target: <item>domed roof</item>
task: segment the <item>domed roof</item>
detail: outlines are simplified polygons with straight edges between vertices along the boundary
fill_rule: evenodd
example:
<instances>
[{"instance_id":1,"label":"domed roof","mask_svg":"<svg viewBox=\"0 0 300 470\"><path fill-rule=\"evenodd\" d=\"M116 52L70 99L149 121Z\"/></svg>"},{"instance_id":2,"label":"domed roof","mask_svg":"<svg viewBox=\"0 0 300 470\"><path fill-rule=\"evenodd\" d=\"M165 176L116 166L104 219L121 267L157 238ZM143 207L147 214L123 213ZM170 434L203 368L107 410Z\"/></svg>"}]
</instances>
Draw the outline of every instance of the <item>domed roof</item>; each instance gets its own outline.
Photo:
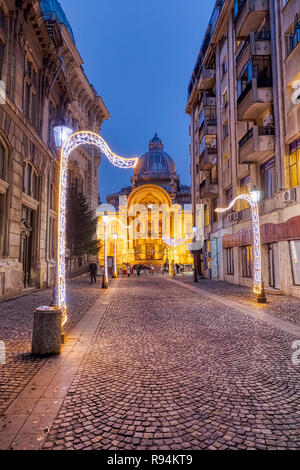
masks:
<instances>
[{"instance_id":1,"label":"domed roof","mask_svg":"<svg viewBox=\"0 0 300 470\"><path fill-rule=\"evenodd\" d=\"M166 179L168 180L177 177L176 165L171 157L163 150L164 146L160 138L156 135L150 140L149 145L149 151L139 158L138 164L134 170L134 180L137 181L141 180L144 181L148 181L152 179Z\"/></svg>"},{"instance_id":2,"label":"domed roof","mask_svg":"<svg viewBox=\"0 0 300 470\"><path fill-rule=\"evenodd\" d=\"M42 12L45 16L49 13L56 13L56 14L58 18L59 22L65 25L75 44L75 41L74 34L66 16L61 6L57 0L41 0L41 6Z\"/></svg>"}]
</instances>

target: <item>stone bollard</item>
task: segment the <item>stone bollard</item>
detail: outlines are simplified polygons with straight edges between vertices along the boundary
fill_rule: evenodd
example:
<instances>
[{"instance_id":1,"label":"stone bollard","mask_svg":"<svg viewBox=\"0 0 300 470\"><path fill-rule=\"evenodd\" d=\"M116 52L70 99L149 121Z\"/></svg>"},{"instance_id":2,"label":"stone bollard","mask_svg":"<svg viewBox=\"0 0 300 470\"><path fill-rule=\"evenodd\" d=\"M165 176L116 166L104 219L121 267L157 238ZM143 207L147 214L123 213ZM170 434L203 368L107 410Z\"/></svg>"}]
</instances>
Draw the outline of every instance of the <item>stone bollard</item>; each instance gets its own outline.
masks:
<instances>
[{"instance_id":1,"label":"stone bollard","mask_svg":"<svg viewBox=\"0 0 300 470\"><path fill-rule=\"evenodd\" d=\"M62 311L57 307L45 306L41 306L34 311L33 333L32 340L32 354L39 355L50 355L59 354L61 349L61 333Z\"/></svg>"}]
</instances>

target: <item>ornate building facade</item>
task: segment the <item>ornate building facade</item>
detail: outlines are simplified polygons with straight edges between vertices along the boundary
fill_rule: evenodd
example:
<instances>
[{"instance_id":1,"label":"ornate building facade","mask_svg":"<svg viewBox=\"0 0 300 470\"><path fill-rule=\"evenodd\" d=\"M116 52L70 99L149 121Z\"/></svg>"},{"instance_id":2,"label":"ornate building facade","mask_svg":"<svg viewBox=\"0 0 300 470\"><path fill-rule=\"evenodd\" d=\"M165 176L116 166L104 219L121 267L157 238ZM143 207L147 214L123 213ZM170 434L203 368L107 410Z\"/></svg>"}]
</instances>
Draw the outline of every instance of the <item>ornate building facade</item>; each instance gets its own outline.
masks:
<instances>
[{"instance_id":1,"label":"ornate building facade","mask_svg":"<svg viewBox=\"0 0 300 470\"><path fill-rule=\"evenodd\" d=\"M114 243L112 236L115 232L118 236L117 249L118 267L127 264L145 264L160 267L165 262L174 260L177 264L192 264L193 260L188 250L188 244L192 238L192 224L190 188L180 184L180 179L173 159L164 150L164 145L156 133L149 143L149 151L140 157L138 164L134 171L132 179L132 185L124 188L120 192L108 196L106 207L111 217L115 216L121 223L112 220L108 227L108 236L109 244L108 255L111 261L114 254ZM103 239L103 224L99 216L99 237ZM100 264L103 264L103 249L100 253ZM172 246L172 239L176 240L177 247Z\"/></svg>"},{"instance_id":2,"label":"ornate building facade","mask_svg":"<svg viewBox=\"0 0 300 470\"><path fill-rule=\"evenodd\" d=\"M202 256L202 265L205 276L243 285L252 285L253 270L251 212L246 203L240 201L229 214L218 216L215 210L218 206L225 207L238 195L249 192L256 187L261 193L260 209L263 276L267 289L300 297L300 0L221 0L216 2L189 85L186 112L190 115L192 198L194 209L197 203L205 204L205 240Z\"/></svg>"},{"instance_id":3,"label":"ornate building facade","mask_svg":"<svg viewBox=\"0 0 300 470\"><path fill-rule=\"evenodd\" d=\"M54 126L64 123L76 130L87 129L100 132L102 121L109 118L109 114L102 100L88 80L83 69L83 61L77 49L71 28L57 0L0 0L0 70L2 82L6 89L5 101L0 106L0 296L13 296L30 287L44 287L53 285L55 270L58 197L59 153L55 146L53 130ZM86 148L80 148L71 155L69 178L71 183L77 185L78 189L85 193L91 209L96 210L98 202L98 183L97 172L100 161L100 155ZM71 270L77 269L70 264Z\"/></svg>"}]
</instances>

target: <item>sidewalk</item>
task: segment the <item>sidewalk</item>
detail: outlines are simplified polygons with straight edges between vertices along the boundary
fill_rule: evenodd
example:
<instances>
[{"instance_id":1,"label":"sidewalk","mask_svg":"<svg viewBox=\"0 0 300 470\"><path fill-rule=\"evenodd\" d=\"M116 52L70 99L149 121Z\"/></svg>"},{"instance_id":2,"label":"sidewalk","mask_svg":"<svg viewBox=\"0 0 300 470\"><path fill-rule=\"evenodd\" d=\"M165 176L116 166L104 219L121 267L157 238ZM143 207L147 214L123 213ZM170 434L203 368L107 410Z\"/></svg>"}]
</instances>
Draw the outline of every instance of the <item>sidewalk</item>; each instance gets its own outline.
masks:
<instances>
[{"instance_id":1,"label":"sidewalk","mask_svg":"<svg viewBox=\"0 0 300 470\"><path fill-rule=\"evenodd\" d=\"M4 341L6 350L6 364L0 364L0 415L19 394L35 374L46 361L43 359L31 357L31 347L32 329L34 309L41 305L46 305L51 302L52 294L52 290L48 289L46 290L39 290L25 296L3 302L0 303L0 340ZM65 329L67 334L85 314L93 304L101 293L101 287L99 278L97 285L90 285L88 277L78 280L68 281L67 286L68 307L69 319Z\"/></svg>"},{"instance_id":2,"label":"sidewalk","mask_svg":"<svg viewBox=\"0 0 300 470\"><path fill-rule=\"evenodd\" d=\"M199 279L198 283L193 283L193 276L185 277L177 276L176 280L204 291L238 303L245 306L250 307L258 312L266 313L282 320L288 321L296 325L300 326L300 299L290 296L271 294L266 292L267 304L258 304L256 300L256 296L250 288L229 283L204 279Z\"/></svg>"}]
</instances>

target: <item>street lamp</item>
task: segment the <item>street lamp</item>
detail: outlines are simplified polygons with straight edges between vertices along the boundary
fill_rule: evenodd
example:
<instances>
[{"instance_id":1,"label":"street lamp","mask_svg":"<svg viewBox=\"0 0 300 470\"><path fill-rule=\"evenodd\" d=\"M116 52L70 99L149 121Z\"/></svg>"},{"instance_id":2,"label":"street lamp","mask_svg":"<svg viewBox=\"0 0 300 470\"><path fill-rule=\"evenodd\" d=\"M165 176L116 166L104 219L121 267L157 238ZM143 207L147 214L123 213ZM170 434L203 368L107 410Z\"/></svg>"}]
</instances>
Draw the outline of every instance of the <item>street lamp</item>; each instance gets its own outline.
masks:
<instances>
[{"instance_id":1,"label":"street lamp","mask_svg":"<svg viewBox=\"0 0 300 470\"><path fill-rule=\"evenodd\" d=\"M112 236L112 237L114 240L114 261L112 277L115 278L117 278L118 277L117 272L117 241L118 237L117 233L114 233Z\"/></svg>"},{"instance_id":2,"label":"street lamp","mask_svg":"<svg viewBox=\"0 0 300 470\"><path fill-rule=\"evenodd\" d=\"M196 260L196 253L197 252L193 251L194 265L194 282L197 283L198 283L197 265ZM192 229L193 231L193 244L196 241L197 237L197 227L195 226L194 225Z\"/></svg>"},{"instance_id":3,"label":"street lamp","mask_svg":"<svg viewBox=\"0 0 300 470\"><path fill-rule=\"evenodd\" d=\"M55 143L57 149L60 149L68 138L73 134L73 129L66 125L64 120L62 121L60 125L58 125L53 128Z\"/></svg>"},{"instance_id":4,"label":"street lamp","mask_svg":"<svg viewBox=\"0 0 300 470\"><path fill-rule=\"evenodd\" d=\"M225 208L217 208L216 211L218 213L222 213L226 212L231 209L234 205L236 201L241 199L245 200L250 204L252 216L253 236L254 265L253 291L257 294L257 303L266 303L266 299L264 287L264 284L262 280L262 273L261 250L260 223L259 218L259 211L258 204L260 197L260 192L255 186L248 196L248 194L242 194L233 199L229 205Z\"/></svg>"},{"instance_id":5,"label":"street lamp","mask_svg":"<svg viewBox=\"0 0 300 470\"><path fill-rule=\"evenodd\" d=\"M107 257L107 227L109 219L108 211L105 211L104 215L102 217L104 225L104 269L102 283L102 288L107 289L108 287L108 276Z\"/></svg>"}]
</instances>

